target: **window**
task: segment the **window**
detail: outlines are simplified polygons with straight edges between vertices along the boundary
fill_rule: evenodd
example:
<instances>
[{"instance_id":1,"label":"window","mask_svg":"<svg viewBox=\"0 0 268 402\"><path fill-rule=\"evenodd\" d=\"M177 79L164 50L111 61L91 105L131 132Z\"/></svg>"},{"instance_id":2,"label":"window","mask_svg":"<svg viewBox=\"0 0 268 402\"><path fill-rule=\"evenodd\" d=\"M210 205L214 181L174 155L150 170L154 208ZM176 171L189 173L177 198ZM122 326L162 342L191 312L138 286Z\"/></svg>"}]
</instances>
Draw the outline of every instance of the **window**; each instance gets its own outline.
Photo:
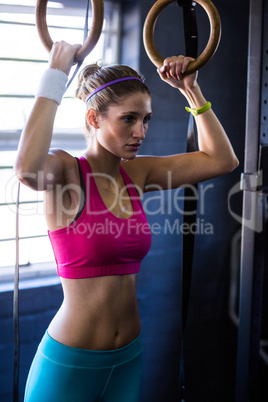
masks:
<instances>
[{"instance_id":1,"label":"window","mask_svg":"<svg viewBox=\"0 0 268 402\"><path fill-rule=\"evenodd\" d=\"M35 0L21 1L8 0L0 2L0 33L1 37L0 74L0 193L0 274L1 280L13 270L15 259L15 215L18 182L12 168L14 163L19 137L30 112L34 101L34 95L43 71L47 68L48 54L39 38L35 24ZM54 261L52 250L47 235L47 230L45 220L43 216L43 194L29 189L21 184L20 205L20 272L31 272L33 264ZM73 96L76 85L75 78L65 95L57 114L51 146L64 149L74 155L78 154L85 148L84 129L84 121L85 105ZM53 41L64 40L70 43L82 43L85 14L85 9L76 7L69 7L59 3L48 2L47 15L47 23L50 34ZM84 65L103 59L105 64L112 64L118 62L120 15L119 3L114 3L105 2L105 14L103 30L98 43L89 56L84 61ZM91 25L91 16L89 16L89 28Z\"/></svg>"}]
</instances>

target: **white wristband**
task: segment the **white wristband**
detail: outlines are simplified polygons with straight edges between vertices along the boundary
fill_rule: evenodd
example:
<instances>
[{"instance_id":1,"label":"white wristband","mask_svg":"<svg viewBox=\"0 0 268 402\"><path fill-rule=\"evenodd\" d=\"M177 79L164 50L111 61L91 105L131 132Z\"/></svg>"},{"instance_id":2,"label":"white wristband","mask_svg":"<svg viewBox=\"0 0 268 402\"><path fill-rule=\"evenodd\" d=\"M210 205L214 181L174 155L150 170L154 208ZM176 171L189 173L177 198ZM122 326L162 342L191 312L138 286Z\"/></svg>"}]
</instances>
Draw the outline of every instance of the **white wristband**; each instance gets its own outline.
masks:
<instances>
[{"instance_id":1,"label":"white wristband","mask_svg":"<svg viewBox=\"0 0 268 402\"><path fill-rule=\"evenodd\" d=\"M41 97L47 98L53 100L60 105L63 96L65 91L65 87L68 79L68 76L61 70L50 68L45 70L42 77L36 94L36 98Z\"/></svg>"}]
</instances>

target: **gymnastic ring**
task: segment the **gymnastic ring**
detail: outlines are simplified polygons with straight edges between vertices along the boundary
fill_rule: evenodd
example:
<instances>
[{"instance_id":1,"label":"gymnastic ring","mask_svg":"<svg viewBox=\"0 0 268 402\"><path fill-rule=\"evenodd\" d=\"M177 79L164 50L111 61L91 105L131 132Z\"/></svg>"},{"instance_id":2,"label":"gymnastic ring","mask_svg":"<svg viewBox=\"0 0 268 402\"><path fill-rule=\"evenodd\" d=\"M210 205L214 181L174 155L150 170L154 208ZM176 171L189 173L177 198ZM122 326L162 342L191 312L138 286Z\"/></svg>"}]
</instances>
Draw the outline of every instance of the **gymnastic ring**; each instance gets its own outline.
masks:
<instances>
[{"instance_id":1,"label":"gymnastic ring","mask_svg":"<svg viewBox=\"0 0 268 402\"><path fill-rule=\"evenodd\" d=\"M190 74L204 66L212 57L216 51L220 42L221 32L221 23L219 14L213 3L209 0L195 0L195 2L202 6L206 12L208 16L210 24L210 36L207 44L202 54L193 61L190 62L186 71L185 74ZM159 15L164 8L176 0L158 0L152 7L149 12L144 23L143 36L144 45L147 55L155 66L158 67L162 66L164 60L157 50L154 40L154 31L156 22Z\"/></svg>"},{"instance_id":2,"label":"gymnastic ring","mask_svg":"<svg viewBox=\"0 0 268 402\"><path fill-rule=\"evenodd\" d=\"M75 55L74 61L79 62L83 61L86 56L91 52L97 43L102 31L103 22L104 16L104 9L103 0L91 0L91 2L93 13L93 18L92 27L89 35L84 43L81 48L78 49ZM47 4L48 0L37 0L36 9L36 24L39 36L43 44L48 51L52 49L53 42L48 31L46 19Z\"/></svg>"}]
</instances>

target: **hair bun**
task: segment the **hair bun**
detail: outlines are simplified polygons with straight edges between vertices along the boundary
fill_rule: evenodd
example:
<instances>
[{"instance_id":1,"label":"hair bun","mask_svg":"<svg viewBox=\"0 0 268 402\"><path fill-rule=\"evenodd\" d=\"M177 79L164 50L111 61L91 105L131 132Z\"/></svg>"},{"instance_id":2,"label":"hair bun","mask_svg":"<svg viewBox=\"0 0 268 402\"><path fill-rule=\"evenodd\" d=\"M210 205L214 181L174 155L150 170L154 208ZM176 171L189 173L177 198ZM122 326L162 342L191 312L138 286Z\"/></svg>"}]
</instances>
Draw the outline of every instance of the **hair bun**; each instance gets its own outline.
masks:
<instances>
[{"instance_id":1,"label":"hair bun","mask_svg":"<svg viewBox=\"0 0 268 402\"><path fill-rule=\"evenodd\" d=\"M89 82L90 84L90 77L98 73L98 71L102 68L97 63L93 63L95 64L88 65L83 69L80 72L78 76L78 81L77 88L75 92L75 94L76 98L81 99L82 101L86 101L85 100L88 95L93 89L94 88L90 88Z\"/></svg>"}]
</instances>

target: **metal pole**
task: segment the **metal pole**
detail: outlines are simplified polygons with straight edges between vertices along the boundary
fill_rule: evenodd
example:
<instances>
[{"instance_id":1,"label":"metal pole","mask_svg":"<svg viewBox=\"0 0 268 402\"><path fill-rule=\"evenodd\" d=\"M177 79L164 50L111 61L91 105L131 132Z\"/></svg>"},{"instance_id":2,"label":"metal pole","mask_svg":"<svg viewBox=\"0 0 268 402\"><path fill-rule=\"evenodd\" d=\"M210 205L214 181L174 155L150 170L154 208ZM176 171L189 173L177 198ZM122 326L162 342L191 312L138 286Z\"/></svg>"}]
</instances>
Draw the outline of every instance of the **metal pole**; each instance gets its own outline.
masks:
<instances>
[{"instance_id":1,"label":"metal pole","mask_svg":"<svg viewBox=\"0 0 268 402\"><path fill-rule=\"evenodd\" d=\"M240 279L239 323L238 334L237 363L236 382L236 402L249 402L249 380L251 357L251 331L253 316L252 306L253 300L254 263L255 253L255 239L256 231L259 231L258 220L261 215L258 191L258 182L256 173L258 169L260 116L260 107L262 52L263 12L263 0L250 0L249 37L248 60L247 96L246 123L245 160L244 168L245 176L254 180L249 180L249 185L245 185L243 189L243 211L242 234Z\"/></svg>"}]
</instances>

